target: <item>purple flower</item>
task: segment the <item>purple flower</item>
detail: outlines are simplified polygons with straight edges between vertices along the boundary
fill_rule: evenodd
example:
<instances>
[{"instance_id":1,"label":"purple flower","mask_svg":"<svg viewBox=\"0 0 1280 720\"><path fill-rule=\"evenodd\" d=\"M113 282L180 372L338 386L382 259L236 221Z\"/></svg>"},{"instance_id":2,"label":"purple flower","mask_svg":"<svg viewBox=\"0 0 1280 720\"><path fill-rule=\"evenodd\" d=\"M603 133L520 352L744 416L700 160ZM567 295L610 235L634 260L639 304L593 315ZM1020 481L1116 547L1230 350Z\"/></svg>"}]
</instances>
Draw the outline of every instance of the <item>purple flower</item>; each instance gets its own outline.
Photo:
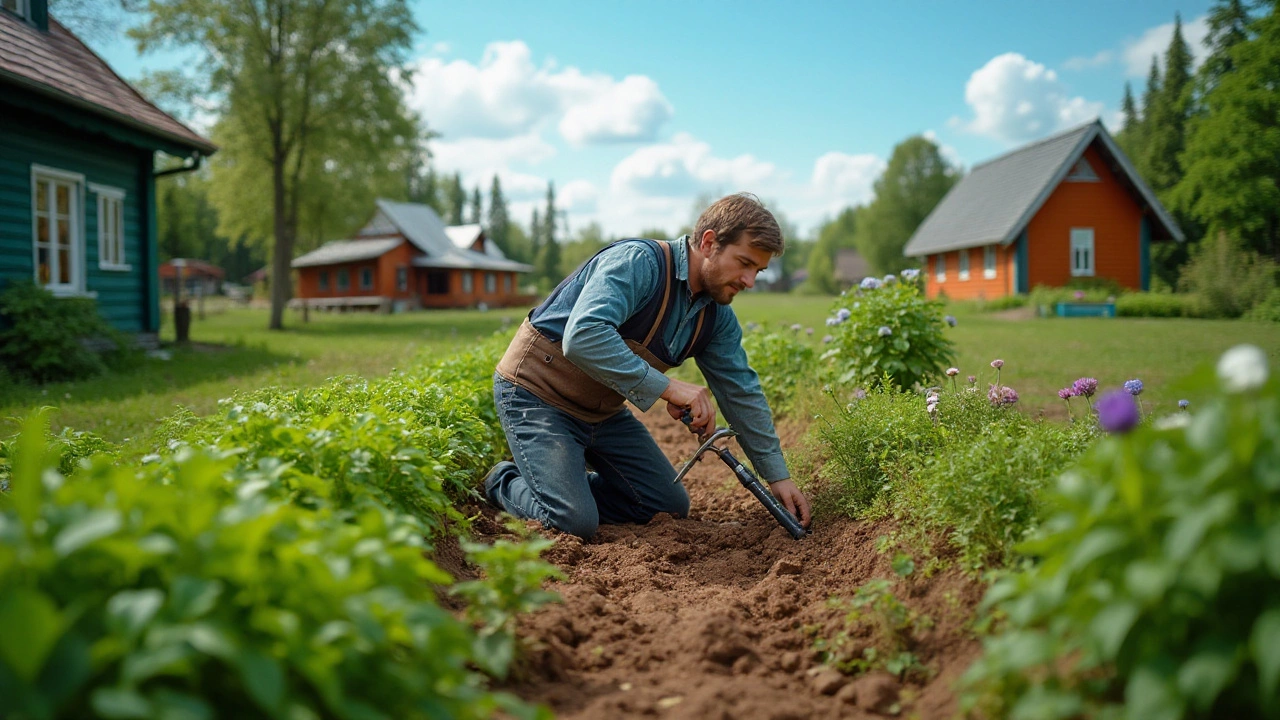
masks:
<instances>
[{"instance_id":1,"label":"purple flower","mask_svg":"<svg viewBox=\"0 0 1280 720\"><path fill-rule=\"evenodd\" d=\"M799 332L802 328L801 324L795 323L790 326L791 331Z\"/></svg>"},{"instance_id":2,"label":"purple flower","mask_svg":"<svg viewBox=\"0 0 1280 720\"><path fill-rule=\"evenodd\" d=\"M1058 396L1064 400L1068 400L1072 397L1076 396L1076 392L1073 387L1069 387L1058 390Z\"/></svg>"},{"instance_id":3,"label":"purple flower","mask_svg":"<svg viewBox=\"0 0 1280 720\"><path fill-rule=\"evenodd\" d=\"M878 331L878 335L881 337L884 337L892 335L892 329L888 326L881 326Z\"/></svg>"},{"instance_id":4,"label":"purple flower","mask_svg":"<svg viewBox=\"0 0 1280 720\"><path fill-rule=\"evenodd\" d=\"M913 282L919 277L920 271L919 269L909 268L901 271L901 276L904 281Z\"/></svg>"},{"instance_id":5,"label":"purple flower","mask_svg":"<svg viewBox=\"0 0 1280 720\"><path fill-rule=\"evenodd\" d=\"M1183 399L1178 401L1178 407L1183 410L1186 410L1189 406L1189 400Z\"/></svg>"},{"instance_id":6,"label":"purple flower","mask_svg":"<svg viewBox=\"0 0 1280 720\"><path fill-rule=\"evenodd\" d=\"M809 327L805 329L806 334L810 336L814 334L814 329L811 327Z\"/></svg>"},{"instance_id":7,"label":"purple flower","mask_svg":"<svg viewBox=\"0 0 1280 720\"><path fill-rule=\"evenodd\" d=\"M1079 379L1074 382L1072 387L1077 395L1087 398L1091 398L1096 392L1098 385L1097 379L1088 377Z\"/></svg>"},{"instance_id":8,"label":"purple flower","mask_svg":"<svg viewBox=\"0 0 1280 720\"><path fill-rule=\"evenodd\" d=\"M829 327L833 327L839 325L841 321L835 317L831 317L826 319L826 325Z\"/></svg>"},{"instance_id":9,"label":"purple flower","mask_svg":"<svg viewBox=\"0 0 1280 720\"><path fill-rule=\"evenodd\" d=\"M883 279L882 283L886 285L895 283L897 280L896 276L892 274L887 274Z\"/></svg>"},{"instance_id":10,"label":"purple flower","mask_svg":"<svg viewBox=\"0 0 1280 720\"><path fill-rule=\"evenodd\" d=\"M1019 397L1016 391L1012 387L992 384L988 393L988 400L995 406L1010 406L1018 402Z\"/></svg>"},{"instance_id":11,"label":"purple flower","mask_svg":"<svg viewBox=\"0 0 1280 720\"><path fill-rule=\"evenodd\" d=\"M1134 379L1125 382L1123 385L1124 388L1130 395L1137 396L1141 394L1143 390L1143 382L1139 379Z\"/></svg>"},{"instance_id":12,"label":"purple flower","mask_svg":"<svg viewBox=\"0 0 1280 720\"><path fill-rule=\"evenodd\" d=\"M872 277L866 277L861 282L859 287L863 290L873 290L879 288L881 284L879 279Z\"/></svg>"},{"instance_id":13,"label":"purple flower","mask_svg":"<svg viewBox=\"0 0 1280 720\"><path fill-rule=\"evenodd\" d=\"M954 327L957 325L957 321L955 317L951 315L945 315L944 320L950 327Z\"/></svg>"},{"instance_id":14,"label":"purple flower","mask_svg":"<svg viewBox=\"0 0 1280 720\"><path fill-rule=\"evenodd\" d=\"M1002 368L1004 364L1004 361L1000 359L994 359L990 364L992 368L998 369Z\"/></svg>"},{"instance_id":15,"label":"purple flower","mask_svg":"<svg viewBox=\"0 0 1280 720\"><path fill-rule=\"evenodd\" d=\"M823 337L822 342L825 344L832 342L835 338L833 336L828 334Z\"/></svg>"},{"instance_id":16,"label":"purple flower","mask_svg":"<svg viewBox=\"0 0 1280 720\"><path fill-rule=\"evenodd\" d=\"M1075 300L1079 301L1084 299L1085 294L1082 290L1078 290L1074 292L1074 296Z\"/></svg>"},{"instance_id":17,"label":"purple flower","mask_svg":"<svg viewBox=\"0 0 1280 720\"><path fill-rule=\"evenodd\" d=\"M1105 431L1116 433L1125 433L1138 425L1140 419L1138 406L1132 394L1122 390L1116 390L1104 394L1095 406L1100 424Z\"/></svg>"},{"instance_id":18,"label":"purple flower","mask_svg":"<svg viewBox=\"0 0 1280 720\"><path fill-rule=\"evenodd\" d=\"M975 384L977 379L976 376L970 375L968 376L967 377L967 381L971 384Z\"/></svg>"},{"instance_id":19,"label":"purple flower","mask_svg":"<svg viewBox=\"0 0 1280 720\"><path fill-rule=\"evenodd\" d=\"M853 392L853 397L856 399L861 400L866 398L866 390L862 388L856 388Z\"/></svg>"},{"instance_id":20,"label":"purple flower","mask_svg":"<svg viewBox=\"0 0 1280 720\"><path fill-rule=\"evenodd\" d=\"M836 316L839 322L843 322L847 320L851 317L851 311L846 308L841 308L837 310Z\"/></svg>"}]
</instances>

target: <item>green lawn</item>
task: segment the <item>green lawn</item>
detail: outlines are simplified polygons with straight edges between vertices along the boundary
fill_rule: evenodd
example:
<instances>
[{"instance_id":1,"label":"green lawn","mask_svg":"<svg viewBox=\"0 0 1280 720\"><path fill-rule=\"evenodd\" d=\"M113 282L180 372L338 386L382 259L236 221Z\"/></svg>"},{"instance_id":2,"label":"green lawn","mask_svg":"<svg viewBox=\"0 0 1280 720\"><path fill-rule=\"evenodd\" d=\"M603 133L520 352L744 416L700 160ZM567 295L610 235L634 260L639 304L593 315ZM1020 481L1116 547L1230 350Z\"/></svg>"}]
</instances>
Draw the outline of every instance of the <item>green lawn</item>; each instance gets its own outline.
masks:
<instances>
[{"instance_id":1,"label":"green lawn","mask_svg":"<svg viewBox=\"0 0 1280 720\"><path fill-rule=\"evenodd\" d=\"M488 311L430 311L387 316L359 313L338 315L314 314L309 324L290 312L285 332L267 332L264 310L231 310L192 322L193 347L173 350L172 360L147 359L129 371L87 381L17 389L0 398L0 418L13 418L45 405L56 406L54 425L94 431L115 442L145 436L156 421L182 405L201 415L213 411L218 400L237 391L270 386L308 386L337 375L379 376L410 362L421 353L452 353L480 337L520 320L527 308ZM1080 376L1096 376L1104 388L1118 386L1129 378L1141 378L1148 387L1142 398L1148 408L1171 409L1181 396L1174 381L1215 360L1224 349L1245 341L1259 345L1280 366L1280 325L1233 321L1117 319L1016 319L958 310L959 325L947 333L956 343L961 377L977 374L983 387L995 377L988 363L995 358L1004 359L1003 381L1020 392L1022 409L1065 418L1065 410L1055 391ZM756 322L778 331L794 323L813 328L815 345L826 332L824 322L834 302L832 298L748 293L734 301L741 322ZM0 437L12 433L17 427L10 419L0 420Z\"/></svg>"}]
</instances>

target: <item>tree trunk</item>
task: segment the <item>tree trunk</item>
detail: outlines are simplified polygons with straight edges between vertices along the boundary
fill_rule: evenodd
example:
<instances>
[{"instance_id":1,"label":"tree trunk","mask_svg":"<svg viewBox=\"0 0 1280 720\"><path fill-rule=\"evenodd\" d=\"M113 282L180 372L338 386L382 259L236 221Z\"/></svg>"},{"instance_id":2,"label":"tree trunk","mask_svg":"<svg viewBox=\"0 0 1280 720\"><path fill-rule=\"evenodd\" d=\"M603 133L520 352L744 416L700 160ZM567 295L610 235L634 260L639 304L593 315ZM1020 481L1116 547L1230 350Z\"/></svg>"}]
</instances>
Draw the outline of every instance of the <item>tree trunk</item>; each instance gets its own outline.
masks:
<instances>
[{"instance_id":1,"label":"tree trunk","mask_svg":"<svg viewBox=\"0 0 1280 720\"><path fill-rule=\"evenodd\" d=\"M284 310L291 295L291 265L293 246L293 229L289 226L286 209L286 195L284 173L285 156L278 153L273 161L273 192L274 240L271 275L271 306L269 330L282 330Z\"/></svg>"}]
</instances>

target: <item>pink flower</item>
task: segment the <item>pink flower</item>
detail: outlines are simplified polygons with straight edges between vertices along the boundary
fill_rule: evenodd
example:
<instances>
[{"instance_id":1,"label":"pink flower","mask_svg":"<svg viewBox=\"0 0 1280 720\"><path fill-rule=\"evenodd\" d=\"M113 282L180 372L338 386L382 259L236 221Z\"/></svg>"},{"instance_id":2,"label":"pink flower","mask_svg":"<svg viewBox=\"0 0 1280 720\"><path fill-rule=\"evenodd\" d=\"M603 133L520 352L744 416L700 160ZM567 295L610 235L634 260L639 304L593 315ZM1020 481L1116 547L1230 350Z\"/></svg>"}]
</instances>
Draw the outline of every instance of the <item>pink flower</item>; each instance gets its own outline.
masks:
<instances>
[{"instance_id":1,"label":"pink flower","mask_svg":"<svg viewBox=\"0 0 1280 720\"><path fill-rule=\"evenodd\" d=\"M1011 387L992 384L987 395L989 400L995 407L1006 406L1010 406L1018 402L1019 398L1017 392Z\"/></svg>"},{"instance_id":2,"label":"pink flower","mask_svg":"<svg viewBox=\"0 0 1280 720\"><path fill-rule=\"evenodd\" d=\"M952 367L947 369L944 373L949 377L955 377L960 371L956 368Z\"/></svg>"},{"instance_id":3,"label":"pink flower","mask_svg":"<svg viewBox=\"0 0 1280 720\"><path fill-rule=\"evenodd\" d=\"M1059 390L1058 395L1060 399L1067 400L1077 395L1076 391L1072 387L1068 387Z\"/></svg>"},{"instance_id":4,"label":"pink flower","mask_svg":"<svg viewBox=\"0 0 1280 720\"><path fill-rule=\"evenodd\" d=\"M1005 362L1001 359L994 359L990 364L992 368L998 369L1002 368Z\"/></svg>"}]
</instances>

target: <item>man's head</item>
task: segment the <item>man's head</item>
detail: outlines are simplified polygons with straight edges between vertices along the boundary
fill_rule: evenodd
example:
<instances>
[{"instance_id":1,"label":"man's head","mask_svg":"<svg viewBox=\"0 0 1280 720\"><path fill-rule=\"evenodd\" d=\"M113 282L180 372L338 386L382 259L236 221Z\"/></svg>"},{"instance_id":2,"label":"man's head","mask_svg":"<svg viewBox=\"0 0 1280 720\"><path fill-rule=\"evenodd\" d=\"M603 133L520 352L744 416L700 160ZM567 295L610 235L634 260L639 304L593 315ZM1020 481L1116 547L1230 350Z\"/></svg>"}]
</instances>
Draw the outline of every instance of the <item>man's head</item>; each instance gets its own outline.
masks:
<instances>
[{"instance_id":1,"label":"man's head","mask_svg":"<svg viewBox=\"0 0 1280 720\"><path fill-rule=\"evenodd\" d=\"M703 259L698 268L691 267L691 273L696 273L695 282L701 291L709 293L716 302L727 305L739 291L754 286L756 274L767 267L769 260L784 253L784 240L776 219L753 194L741 193L721 198L706 209L698 219L692 240L694 248Z\"/></svg>"}]
</instances>

